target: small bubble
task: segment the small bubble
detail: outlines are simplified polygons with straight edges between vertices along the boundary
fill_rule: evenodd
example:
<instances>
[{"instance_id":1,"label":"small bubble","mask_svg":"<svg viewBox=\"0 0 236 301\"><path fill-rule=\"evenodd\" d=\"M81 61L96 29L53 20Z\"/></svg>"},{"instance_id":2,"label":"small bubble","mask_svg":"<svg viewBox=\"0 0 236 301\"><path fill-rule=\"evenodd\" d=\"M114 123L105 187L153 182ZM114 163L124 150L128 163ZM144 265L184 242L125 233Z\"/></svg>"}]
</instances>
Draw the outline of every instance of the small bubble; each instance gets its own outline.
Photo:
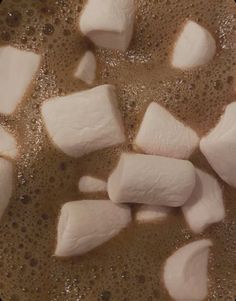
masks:
<instances>
[{"instance_id":1,"label":"small bubble","mask_svg":"<svg viewBox=\"0 0 236 301\"><path fill-rule=\"evenodd\" d=\"M30 26L29 25L26 29L26 34L30 36L34 35L35 31L34 27Z\"/></svg>"},{"instance_id":2,"label":"small bubble","mask_svg":"<svg viewBox=\"0 0 236 301\"><path fill-rule=\"evenodd\" d=\"M33 258L30 260L30 266L33 267L37 266L38 262L37 259Z\"/></svg>"},{"instance_id":3,"label":"small bubble","mask_svg":"<svg viewBox=\"0 0 236 301\"><path fill-rule=\"evenodd\" d=\"M10 27L16 27L20 25L22 17L20 13L17 11L11 11L7 13L6 22L6 24Z\"/></svg>"},{"instance_id":4,"label":"small bubble","mask_svg":"<svg viewBox=\"0 0 236 301\"><path fill-rule=\"evenodd\" d=\"M9 32L5 31L4 30L1 34L1 39L4 41L10 41L11 37Z\"/></svg>"},{"instance_id":5,"label":"small bubble","mask_svg":"<svg viewBox=\"0 0 236 301\"><path fill-rule=\"evenodd\" d=\"M44 25L43 29L43 33L46 35L52 35L54 33L54 29L55 30L53 25L48 23Z\"/></svg>"},{"instance_id":6,"label":"small bubble","mask_svg":"<svg viewBox=\"0 0 236 301\"><path fill-rule=\"evenodd\" d=\"M26 195L21 195L23 196L19 196L21 197L19 198L22 203L24 204L28 204L31 200L30 196Z\"/></svg>"},{"instance_id":7,"label":"small bubble","mask_svg":"<svg viewBox=\"0 0 236 301\"><path fill-rule=\"evenodd\" d=\"M111 298L111 292L107 291L103 291L100 295L100 300L105 301L109 301Z\"/></svg>"}]
</instances>

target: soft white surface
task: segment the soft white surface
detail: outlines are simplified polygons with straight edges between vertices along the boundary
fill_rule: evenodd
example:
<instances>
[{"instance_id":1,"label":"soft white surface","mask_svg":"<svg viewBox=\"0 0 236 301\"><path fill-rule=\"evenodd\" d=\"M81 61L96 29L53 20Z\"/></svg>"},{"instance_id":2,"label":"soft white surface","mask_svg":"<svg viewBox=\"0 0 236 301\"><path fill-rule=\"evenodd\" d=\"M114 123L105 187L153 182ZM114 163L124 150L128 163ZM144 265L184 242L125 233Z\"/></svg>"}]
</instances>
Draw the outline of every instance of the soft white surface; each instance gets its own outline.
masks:
<instances>
[{"instance_id":1,"label":"soft white surface","mask_svg":"<svg viewBox=\"0 0 236 301\"><path fill-rule=\"evenodd\" d=\"M164 269L164 282L167 289L170 295L174 300L179 301L203 301L207 296L208 288L207 290L208 272L208 265L209 249L212 245L211 240L203 239L186 245L178 250L172 255L168 258L165 264Z\"/></svg>"},{"instance_id":2,"label":"soft white surface","mask_svg":"<svg viewBox=\"0 0 236 301\"><path fill-rule=\"evenodd\" d=\"M104 181L100 179L94 177L88 176L84 176L80 178L79 183L79 190L82 192L86 193L103 192L107 191L107 183Z\"/></svg>"},{"instance_id":3,"label":"soft white surface","mask_svg":"<svg viewBox=\"0 0 236 301\"><path fill-rule=\"evenodd\" d=\"M35 74L39 68L40 64L41 57L38 55L32 52L20 50L11 46L4 46L0 48L0 96L0 113L5 114L12 114L16 108L16 106L20 103L35 75Z\"/></svg>"},{"instance_id":4,"label":"soft white surface","mask_svg":"<svg viewBox=\"0 0 236 301\"><path fill-rule=\"evenodd\" d=\"M97 46L107 48L113 49L117 49L123 51L127 49L130 43L132 37L133 31L133 26L135 14L135 9L134 0L88 0L86 5L81 14L80 19L79 25L82 33L90 38Z\"/></svg>"},{"instance_id":5,"label":"soft white surface","mask_svg":"<svg viewBox=\"0 0 236 301\"><path fill-rule=\"evenodd\" d=\"M188 161L157 156L123 153L117 166L108 179L108 191L110 199L114 202L119 203L139 203L162 206L178 207L183 205L190 196L195 186L195 169L192 164Z\"/></svg>"},{"instance_id":6,"label":"soft white surface","mask_svg":"<svg viewBox=\"0 0 236 301\"><path fill-rule=\"evenodd\" d=\"M216 43L213 37L209 31L197 23L193 21L187 21L184 25L182 30L174 47L172 58L172 65L177 68L184 69L192 68L206 64L211 61L214 56L216 52Z\"/></svg>"},{"instance_id":7,"label":"soft white surface","mask_svg":"<svg viewBox=\"0 0 236 301\"><path fill-rule=\"evenodd\" d=\"M94 54L90 51L86 51L86 52L81 59L75 71L74 76L79 79L90 85L91 84L93 83L96 77L96 59Z\"/></svg>"},{"instance_id":8,"label":"soft white surface","mask_svg":"<svg viewBox=\"0 0 236 301\"><path fill-rule=\"evenodd\" d=\"M1 156L5 156L10 158L15 159L18 153L17 144L16 140L12 134L11 134L7 131L1 126L0 127L0 154Z\"/></svg>"},{"instance_id":9,"label":"soft white surface","mask_svg":"<svg viewBox=\"0 0 236 301\"><path fill-rule=\"evenodd\" d=\"M170 212L171 211L169 207L155 206L147 205L143 205L138 208L138 209L135 217L137 222L138 221L140 223L146 223L160 221L164 220L168 215Z\"/></svg>"},{"instance_id":10,"label":"soft white surface","mask_svg":"<svg viewBox=\"0 0 236 301\"><path fill-rule=\"evenodd\" d=\"M188 159L193 152L199 145L199 138L195 131L190 128L179 121L176 118L160 105L154 102L149 105L145 114L137 135L134 141L134 145L139 149L148 154L165 156L170 157L181 159Z\"/></svg>"},{"instance_id":11,"label":"soft white surface","mask_svg":"<svg viewBox=\"0 0 236 301\"><path fill-rule=\"evenodd\" d=\"M84 201L75 201L67 203L62 207L58 225L57 243L55 255L60 257L75 256L81 255L91 250L107 241L116 235L125 227L126 227L131 220L131 214L130 209L126 206L119 206L114 204L108 200L98 200L96 201L90 200Z\"/></svg>"},{"instance_id":12,"label":"soft white surface","mask_svg":"<svg viewBox=\"0 0 236 301\"><path fill-rule=\"evenodd\" d=\"M89 90L84 91L61 97L56 97L44 102L41 108L43 118L46 128L51 139L58 148L68 155L74 157L79 157L94 151L119 144L123 143L125 139L124 131L119 111L117 106L115 92L113 86L109 85L102 85Z\"/></svg>"},{"instance_id":13,"label":"soft white surface","mask_svg":"<svg viewBox=\"0 0 236 301\"><path fill-rule=\"evenodd\" d=\"M225 182L234 187L236 187L236 102L234 102L227 106L227 107L219 122L215 128L206 136L201 139L200 144L200 148L202 152L212 167L216 172Z\"/></svg>"},{"instance_id":14,"label":"soft white surface","mask_svg":"<svg viewBox=\"0 0 236 301\"><path fill-rule=\"evenodd\" d=\"M182 208L183 213L188 224L193 232L198 233L202 232L211 224L219 222L223 220L225 216L225 212L222 191L217 180L212 176L204 172L199 169L196 169L196 185L194 190L190 198L184 205Z\"/></svg>"},{"instance_id":15,"label":"soft white surface","mask_svg":"<svg viewBox=\"0 0 236 301\"><path fill-rule=\"evenodd\" d=\"M13 167L11 162L5 159L1 158L0 159L0 219L1 219L3 215L6 208L7 207L11 197L13 188Z\"/></svg>"}]
</instances>

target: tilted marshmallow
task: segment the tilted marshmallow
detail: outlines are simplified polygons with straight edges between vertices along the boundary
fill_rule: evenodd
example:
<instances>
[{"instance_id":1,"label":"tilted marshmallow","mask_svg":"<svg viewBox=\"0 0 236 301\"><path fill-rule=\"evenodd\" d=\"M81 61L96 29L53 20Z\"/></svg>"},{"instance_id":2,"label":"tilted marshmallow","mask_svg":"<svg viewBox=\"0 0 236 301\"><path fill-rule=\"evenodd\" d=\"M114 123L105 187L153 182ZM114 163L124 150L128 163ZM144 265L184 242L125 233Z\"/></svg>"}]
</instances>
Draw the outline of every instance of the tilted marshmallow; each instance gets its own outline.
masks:
<instances>
[{"instance_id":1,"label":"tilted marshmallow","mask_svg":"<svg viewBox=\"0 0 236 301\"><path fill-rule=\"evenodd\" d=\"M90 176L84 176L80 178L79 183L79 190L82 192L88 193L99 192L103 192L107 191L107 183L104 181L100 179L95 178Z\"/></svg>"},{"instance_id":2,"label":"tilted marshmallow","mask_svg":"<svg viewBox=\"0 0 236 301\"><path fill-rule=\"evenodd\" d=\"M79 79L90 85L91 84L93 83L96 77L96 59L94 55L91 51L87 51L84 55L80 61L78 66L76 70L75 71L74 76Z\"/></svg>"},{"instance_id":3,"label":"tilted marshmallow","mask_svg":"<svg viewBox=\"0 0 236 301\"><path fill-rule=\"evenodd\" d=\"M175 45L172 57L172 65L177 68L184 69L192 68L206 64L213 58L216 52L216 44L215 40L209 31L200 25L195 22L191 21L187 21L183 28L182 32L181 32Z\"/></svg>"},{"instance_id":4,"label":"tilted marshmallow","mask_svg":"<svg viewBox=\"0 0 236 301\"><path fill-rule=\"evenodd\" d=\"M0 155L3 156L9 157L13 159L15 159L18 153L17 144L16 140L12 134L11 134L2 127L0 125Z\"/></svg>"},{"instance_id":5,"label":"tilted marshmallow","mask_svg":"<svg viewBox=\"0 0 236 301\"><path fill-rule=\"evenodd\" d=\"M195 186L195 169L192 164L188 161L181 160L156 156L125 153L121 155L120 161L108 180L108 193L111 200L117 203L139 203L162 206L177 207L183 205L190 196Z\"/></svg>"},{"instance_id":6,"label":"tilted marshmallow","mask_svg":"<svg viewBox=\"0 0 236 301\"><path fill-rule=\"evenodd\" d=\"M1 158L0 159L0 219L1 219L3 215L5 210L7 207L11 197L13 188L13 167L11 162L5 159Z\"/></svg>"},{"instance_id":7,"label":"tilted marshmallow","mask_svg":"<svg viewBox=\"0 0 236 301\"><path fill-rule=\"evenodd\" d=\"M227 183L232 186L236 187L236 156L235 158L236 150L236 102L232 102L234 103L229 104L226 109L217 126L206 136L201 139L200 144L200 148L202 152L212 167L221 178Z\"/></svg>"},{"instance_id":8,"label":"tilted marshmallow","mask_svg":"<svg viewBox=\"0 0 236 301\"><path fill-rule=\"evenodd\" d=\"M197 241L188 244L178 250L172 255L168 258L165 264L164 269L164 282L167 289L170 295L174 300L179 301L200 301L204 300L207 296L208 290L207 286L208 278L208 267L209 249L212 245L212 241L205 239Z\"/></svg>"},{"instance_id":9,"label":"tilted marshmallow","mask_svg":"<svg viewBox=\"0 0 236 301\"><path fill-rule=\"evenodd\" d=\"M195 131L190 128L179 121L165 109L157 103L154 102L149 105L142 122L134 143L135 147L139 149L148 154L165 156L180 159L188 159L193 152L199 145L199 138Z\"/></svg>"},{"instance_id":10,"label":"tilted marshmallow","mask_svg":"<svg viewBox=\"0 0 236 301\"><path fill-rule=\"evenodd\" d=\"M39 68L41 57L38 55L32 52L20 50L11 46L4 46L0 48L0 96L1 94L0 103L0 113L5 114L12 114L16 108L16 107L21 101L36 73Z\"/></svg>"},{"instance_id":11,"label":"tilted marshmallow","mask_svg":"<svg viewBox=\"0 0 236 301\"><path fill-rule=\"evenodd\" d=\"M49 135L56 146L66 154L73 157L79 157L88 153L101 149L123 143L125 141L125 137L122 122L117 105L115 93L113 86L109 85L102 85L89 90L84 91L61 97L56 97L44 102L41 108L43 119Z\"/></svg>"},{"instance_id":12,"label":"tilted marshmallow","mask_svg":"<svg viewBox=\"0 0 236 301\"><path fill-rule=\"evenodd\" d=\"M188 224L193 232L198 233L202 232L211 224L219 222L225 218L225 212L222 191L218 182L214 177L196 168L196 185L194 190L190 198L184 205L182 208L183 213Z\"/></svg>"},{"instance_id":13,"label":"tilted marshmallow","mask_svg":"<svg viewBox=\"0 0 236 301\"><path fill-rule=\"evenodd\" d=\"M81 32L85 35L89 37L97 46L107 48L120 50L125 51L128 47L132 38L135 13L135 9L134 0L88 0L86 5L82 12L79 23Z\"/></svg>"},{"instance_id":14,"label":"tilted marshmallow","mask_svg":"<svg viewBox=\"0 0 236 301\"><path fill-rule=\"evenodd\" d=\"M169 207L155 206L147 205L143 205L139 207L136 213L136 220L141 223L146 223L150 222L161 221L167 217L170 212L170 208Z\"/></svg>"},{"instance_id":15,"label":"tilted marshmallow","mask_svg":"<svg viewBox=\"0 0 236 301\"><path fill-rule=\"evenodd\" d=\"M129 208L125 206L119 206L114 204L108 200L98 200L96 201L90 200L84 201L75 201L67 203L62 207L58 225L57 243L55 255L60 257L75 256L81 255L91 250L107 241L119 233L122 229L126 227L131 220L131 212Z\"/></svg>"}]
</instances>

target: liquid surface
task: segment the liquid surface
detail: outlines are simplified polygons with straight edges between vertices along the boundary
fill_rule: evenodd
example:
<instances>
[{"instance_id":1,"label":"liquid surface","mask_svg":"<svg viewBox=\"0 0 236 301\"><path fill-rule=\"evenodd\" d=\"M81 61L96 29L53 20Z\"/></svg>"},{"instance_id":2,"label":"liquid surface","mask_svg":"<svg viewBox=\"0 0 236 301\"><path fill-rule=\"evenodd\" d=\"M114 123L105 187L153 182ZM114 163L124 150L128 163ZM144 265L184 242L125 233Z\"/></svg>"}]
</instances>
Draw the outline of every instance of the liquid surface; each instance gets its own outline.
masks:
<instances>
[{"instance_id":1,"label":"liquid surface","mask_svg":"<svg viewBox=\"0 0 236 301\"><path fill-rule=\"evenodd\" d=\"M67 201L92 198L104 198L104 195L84 195L79 193L77 186L80 176L88 174L106 179L116 163L122 150L132 150L131 144L145 110L151 101L157 101L171 111L176 117L190 125L202 136L215 125L226 104L236 100L233 88L235 82L236 68L236 6L234 0L170 0L136 0L136 20L134 37L128 53L122 54L115 51L96 49L77 29L79 15L84 3L78 0L4 0L0 7L0 45L8 44L40 53L43 57L41 69L22 103L11 117L0 116L0 123L16 135L21 148L20 157L15 166L15 191L9 206L0 224L0 295L3 301L111 301L166 301L170 300L162 281L162 269L165 261L176 249L193 240L204 237L213 239L214 246L211 251L209 267L210 289L207 301L232 301L236 296L236 221L236 190L221 182L223 187L227 216L224 222L210 227L203 235L193 236L187 227L179 210L175 211L165 222L158 224L138 225L134 223L114 239L82 257L65 260L60 260L52 256L54 251L58 213L62 204ZM53 147L46 134L40 115L40 104L47 98L87 89L86 85L72 77L73 71L86 49L90 49L96 53L98 64L97 80L94 85L108 83L116 85L119 104L125 124L128 141L126 145L96 152L77 160L69 158ZM210 30L217 42L217 55L209 65L187 72L176 71L170 67L169 60L174 41L181 25L188 18L198 22ZM198 152L192 156L192 162L204 170L213 173L204 158Z\"/></svg>"}]
</instances>

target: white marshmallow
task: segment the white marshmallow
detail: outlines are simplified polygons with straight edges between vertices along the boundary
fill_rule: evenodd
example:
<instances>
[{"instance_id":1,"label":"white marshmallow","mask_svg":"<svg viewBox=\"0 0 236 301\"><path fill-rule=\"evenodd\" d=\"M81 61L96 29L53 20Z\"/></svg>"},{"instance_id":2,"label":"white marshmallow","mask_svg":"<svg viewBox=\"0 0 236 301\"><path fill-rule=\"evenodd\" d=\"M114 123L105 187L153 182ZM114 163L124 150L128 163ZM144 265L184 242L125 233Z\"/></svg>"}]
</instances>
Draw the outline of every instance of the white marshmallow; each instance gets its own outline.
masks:
<instances>
[{"instance_id":1,"label":"white marshmallow","mask_svg":"<svg viewBox=\"0 0 236 301\"><path fill-rule=\"evenodd\" d=\"M97 150L116 145L125 142L125 137L122 122L116 102L116 98L113 86L109 85L102 85L92 89L62 97L56 97L44 102L41 108L43 118L49 135L56 146L66 154L73 157L78 157Z\"/></svg>"},{"instance_id":2,"label":"white marshmallow","mask_svg":"<svg viewBox=\"0 0 236 301\"><path fill-rule=\"evenodd\" d=\"M207 296L208 290L207 286L208 276L208 267L209 249L212 245L212 241L204 239L190 243L181 248L168 258L165 264L164 271L164 282L167 289L170 295L174 300L179 301L200 301L204 300Z\"/></svg>"},{"instance_id":3,"label":"white marshmallow","mask_svg":"<svg viewBox=\"0 0 236 301\"><path fill-rule=\"evenodd\" d=\"M195 131L185 125L176 119L165 109L157 103L153 102L148 107L135 140L133 144L147 154L158 155L180 159L188 159L193 152L199 145L199 138Z\"/></svg>"},{"instance_id":4,"label":"white marshmallow","mask_svg":"<svg viewBox=\"0 0 236 301\"><path fill-rule=\"evenodd\" d=\"M94 55L91 51L87 51L84 55L80 61L78 66L76 70L75 71L74 76L79 79L83 81L89 85L93 83L96 77L96 59Z\"/></svg>"},{"instance_id":5,"label":"white marshmallow","mask_svg":"<svg viewBox=\"0 0 236 301\"><path fill-rule=\"evenodd\" d=\"M136 220L141 223L146 223L160 221L164 220L168 215L170 212L170 208L166 207L155 206L147 205L143 205L139 207L136 213Z\"/></svg>"},{"instance_id":6,"label":"white marshmallow","mask_svg":"<svg viewBox=\"0 0 236 301\"><path fill-rule=\"evenodd\" d=\"M201 233L211 224L219 222L225 218L225 212L222 191L219 185L217 180L212 176L196 168L196 185L194 190L190 198L184 205L182 209L184 216L192 231L196 233Z\"/></svg>"},{"instance_id":7,"label":"white marshmallow","mask_svg":"<svg viewBox=\"0 0 236 301\"><path fill-rule=\"evenodd\" d=\"M86 5L82 12L79 23L81 32L85 35L89 37L97 46L107 48L120 50L125 51L128 47L130 43L132 37L133 31L133 26L135 14L135 9L134 0L88 0Z\"/></svg>"},{"instance_id":8,"label":"white marshmallow","mask_svg":"<svg viewBox=\"0 0 236 301\"><path fill-rule=\"evenodd\" d=\"M82 192L87 193L102 192L106 192L107 190L107 183L104 181L100 179L95 178L90 176L84 176L80 178L79 183L79 190Z\"/></svg>"},{"instance_id":9,"label":"white marshmallow","mask_svg":"<svg viewBox=\"0 0 236 301\"><path fill-rule=\"evenodd\" d=\"M35 74L39 68L41 57L38 55L32 52L20 50L11 46L4 46L0 48L0 93L1 97L0 102L0 113L5 114L12 114L22 99L35 75Z\"/></svg>"},{"instance_id":10,"label":"white marshmallow","mask_svg":"<svg viewBox=\"0 0 236 301\"><path fill-rule=\"evenodd\" d=\"M75 201L67 203L62 207L58 225L57 245L56 248L55 255L63 257L81 255L91 250L107 241L119 233L122 229L126 227L131 220L131 212L129 208L125 206L118 206L107 200L100 200L94 201L90 200L88 201Z\"/></svg>"},{"instance_id":11,"label":"white marshmallow","mask_svg":"<svg viewBox=\"0 0 236 301\"><path fill-rule=\"evenodd\" d=\"M16 140L13 135L8 132L1 126L0 127L0 155L3 156L10 157L8 158L14 159L17 157L18 153L17 144Z\"/></svg>"},{"instance_id":12,"label":"white marshmallow","mask_svg":"<svg viewBox=\"0 0 236 301\"><path fill-rule=\"evenodd\" d=\"M236 187L236 156L235 158L236 150L236 102L234 102L227 106L227 107L217 126L206 136L201 139L200 144L200 148L202 152L212 167L221 178L227 183L232 186Z\"/></svg>"},{"instance_id":13,"label":"white marshmallow","mask_svg":"<svg viewBox=\"0 0 236 301\"><path fill-rule=\"evenodd\" d=\"M0 159L0 219L1 219L7 207L11 197L13 188L13 167L11 162L5 159L1 158Z\"/></svg>"},{"instance_id":14,"label":"white marshmallow","mask_svg":"<svg viewBox=\"0 0 236 301\"><path fill-rule=\"evenodd\" d=\"M190 196L195 186L195 170L192 164L188 161L174 159L156 156L125 153L121 155L120 161L108 180L108 193L111 200L117 203L139 203L162 206L177 207L183 205Z\"/></svg>"},{"instance_id":15,"label":"white marshmallow","mask_svg":"<svg viewBox=\"0 0 236 301\"><path fill-rule=\"evenodd\" d=\"M183 28L182 32L181 32L175 45L173 54L172 59L172 63L173 67L182 69L186 69L195 67L203 65L208 63L214 56L216 52L216 43L211 33L200 25L195 22L191 21L187 21Z\"/></svg>"}]
</instances>

